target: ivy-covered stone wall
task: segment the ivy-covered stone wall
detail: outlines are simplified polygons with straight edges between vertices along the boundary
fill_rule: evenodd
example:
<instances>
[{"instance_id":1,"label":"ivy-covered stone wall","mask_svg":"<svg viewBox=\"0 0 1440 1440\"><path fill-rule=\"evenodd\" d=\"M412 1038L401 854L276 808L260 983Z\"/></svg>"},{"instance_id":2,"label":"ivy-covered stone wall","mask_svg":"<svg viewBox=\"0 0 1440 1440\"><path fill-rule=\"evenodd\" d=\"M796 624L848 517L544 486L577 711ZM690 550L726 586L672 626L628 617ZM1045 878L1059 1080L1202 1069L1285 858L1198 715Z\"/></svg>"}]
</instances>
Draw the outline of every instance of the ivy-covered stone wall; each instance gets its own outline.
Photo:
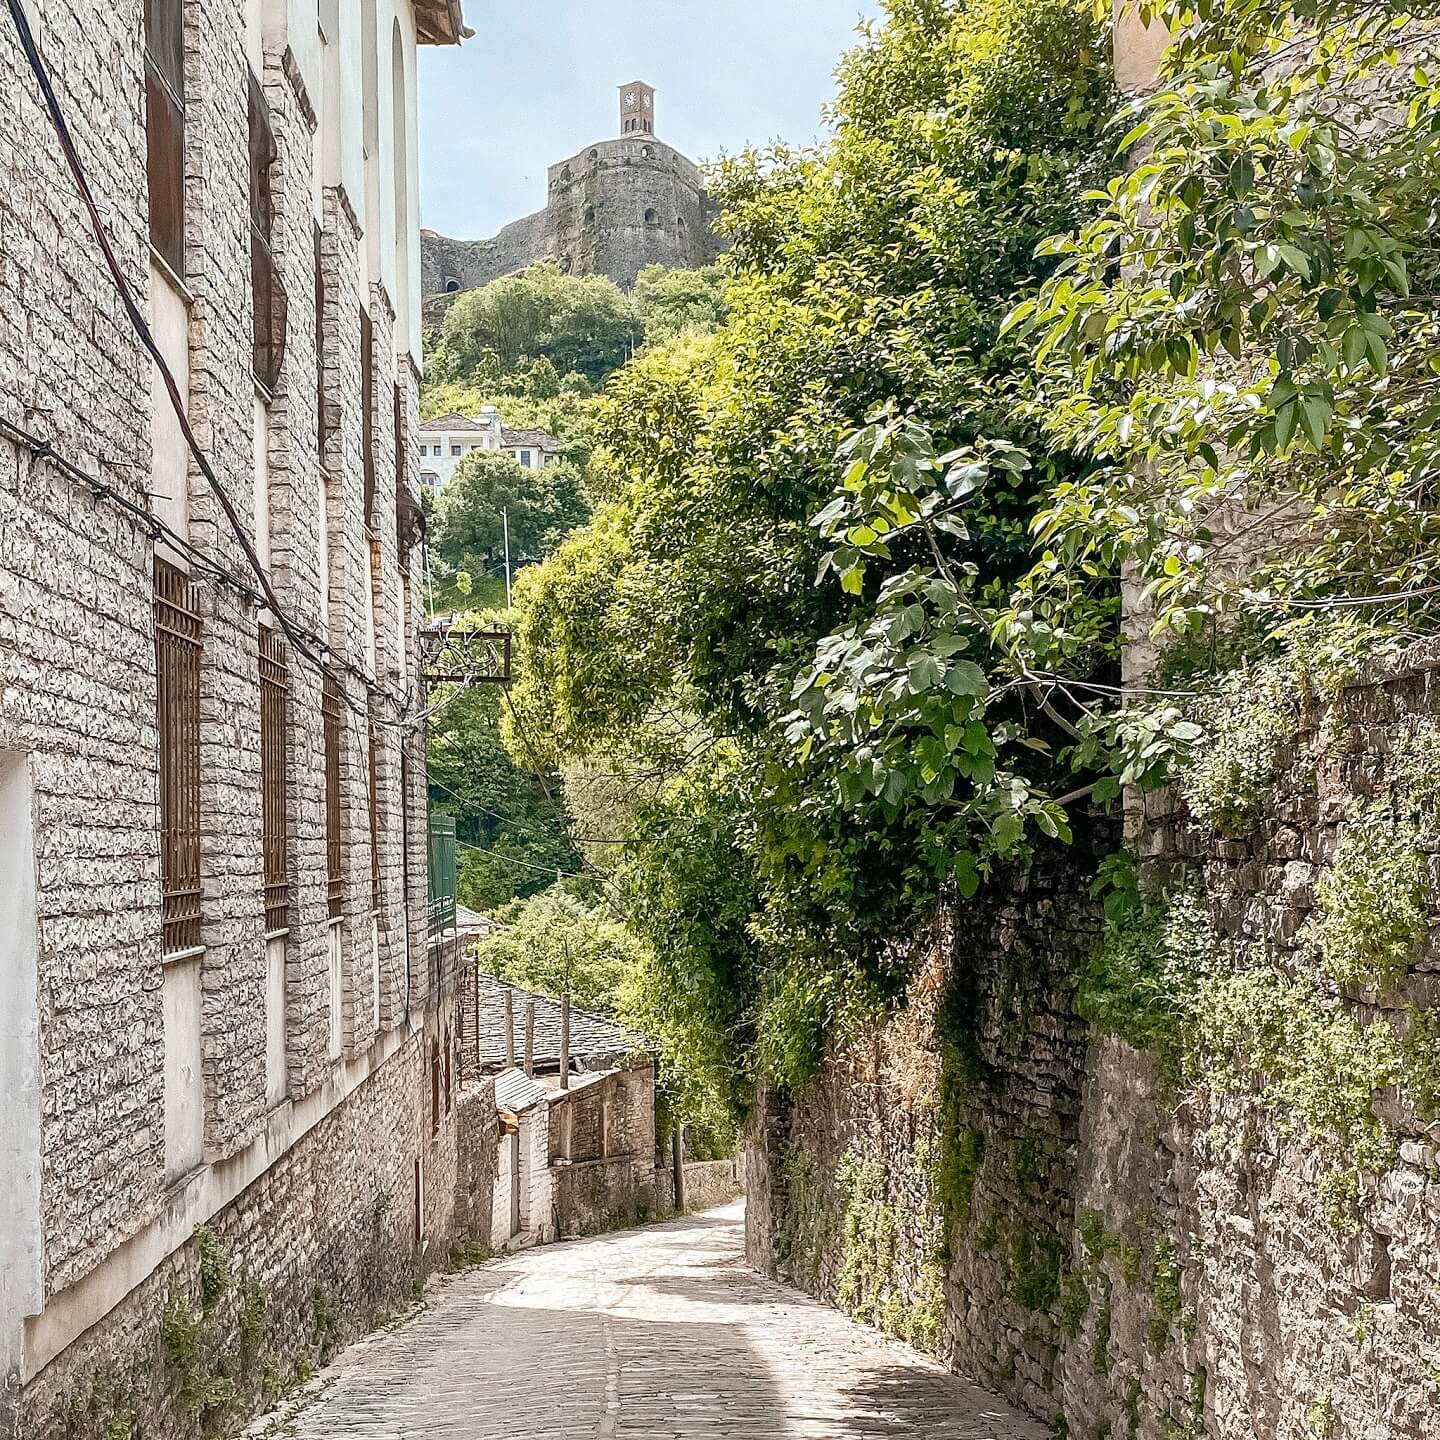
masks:
<instances>
[{"instance_id":1,"label":"ivy-covered stone wall","mask_svg":"<svg viewBox=\"0 0 1440 1440\"><path fill-rule=\"evenodd\" d=\"M919 943L908 1006L852 1039L802 1095L764 1095L750 1136L750 1247L757 1263L977 1376L1068 1437L1249 1440L1430 1437L1440 1431L1440 1050L1435 1019L1440 992L1440 655L1419 650L1356 674L1316 673L1291 659L1254 670L1202 718L1208 740L1177 789L1135 806L1126 823L1135 864L1101 846L1041 857L983 899L949 908Z\"/></svg>"}]
</instances>

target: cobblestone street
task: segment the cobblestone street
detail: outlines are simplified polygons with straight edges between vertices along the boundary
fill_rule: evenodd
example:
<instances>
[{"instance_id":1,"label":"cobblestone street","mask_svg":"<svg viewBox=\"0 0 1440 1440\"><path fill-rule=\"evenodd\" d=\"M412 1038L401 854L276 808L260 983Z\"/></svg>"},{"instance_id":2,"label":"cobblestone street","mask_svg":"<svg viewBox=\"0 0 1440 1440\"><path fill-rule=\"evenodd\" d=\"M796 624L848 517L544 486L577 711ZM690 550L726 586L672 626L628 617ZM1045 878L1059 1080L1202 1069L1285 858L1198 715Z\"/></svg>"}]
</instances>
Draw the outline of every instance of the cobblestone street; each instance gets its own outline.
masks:
<instances>
[{"instance_id":1,"label":"cobblestone street","mask_svg":"<svg viewBox=\"0 0 1440 1440\"><path fill-rule=\"evenodd\" d=\"M742 1211L739 1205L651 1228L524 1252L446 1281L416 1319L341 1356L323 1396L280 1431L307 1440L613 1440L781 1440L842 1440L860 1436L912 1436L932 1440L1038 1440L1045 1432L988 1394L877 1337L791 1290L759 1278L743 1264Z\"/></svg>"}]
</instances>

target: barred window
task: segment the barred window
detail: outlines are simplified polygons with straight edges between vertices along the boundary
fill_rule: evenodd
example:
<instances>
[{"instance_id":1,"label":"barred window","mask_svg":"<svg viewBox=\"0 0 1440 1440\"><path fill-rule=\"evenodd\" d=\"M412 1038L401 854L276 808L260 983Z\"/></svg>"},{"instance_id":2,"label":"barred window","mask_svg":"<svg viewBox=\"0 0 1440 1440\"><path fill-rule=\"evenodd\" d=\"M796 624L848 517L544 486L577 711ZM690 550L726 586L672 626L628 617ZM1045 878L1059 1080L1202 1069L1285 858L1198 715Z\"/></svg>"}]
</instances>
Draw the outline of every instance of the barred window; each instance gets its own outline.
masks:
<instances>
[{"instance_id":1,"label":"barred window","mask_svg":"<svg viewBox=\"0 0 1440 1440\"><path fill-rule=\"evenodd\" d=\"M259 630L260 718L265 924L267 933L287 929L289 901L287 796L287 750L289 678L287 648L277 632L262 625Z\"/></svg>"},{"instance_id":2,"label":"barred window","mask_svg":"<svg viewBox=\"0 0 1440 1440\"><path fill-rule=\"evenodd\" d=\"M379 737L376 725L372 719L368 734L369 818L372 895L372 909L380 910L382 895L380 853L379 775Z\"/></svg>"},{"instance_id":3,"label":"barred window","mask_svg":"<svg viewBox=\"0 0 1440 1440\"><path fill-rule=\"evenodd\" d=\"M337 682L327 675L324 681L322 696L326 805L325 809L328 913L331 919L339 918L342 912L343 882L341 867L341 797L340 787L341 696Z\"/></svg>"},{"instance_id":4,"label":"barred window","mask_svg":"<svg viewBox=\"0 0 1440 1440\"><path fill-rule=\"evenodd\" d=\"M168 955L190 950L200 945L201 895L200 864L200 780L199 703L201 627L196 588L185 573L157 558L154 567L160 790L163 949Z\"/></svg>"},{"instance_id":5,"label":"barred window","mask_svg":"<svg viewBox=\"0 0 1440 1440\"><path fill-rule=\"evenodd\" d=\"M184 275L184 170L185 108L183 0L145 0L145 89L150 238L157 252L178 277Z\"/></svg>"}]
</instances>

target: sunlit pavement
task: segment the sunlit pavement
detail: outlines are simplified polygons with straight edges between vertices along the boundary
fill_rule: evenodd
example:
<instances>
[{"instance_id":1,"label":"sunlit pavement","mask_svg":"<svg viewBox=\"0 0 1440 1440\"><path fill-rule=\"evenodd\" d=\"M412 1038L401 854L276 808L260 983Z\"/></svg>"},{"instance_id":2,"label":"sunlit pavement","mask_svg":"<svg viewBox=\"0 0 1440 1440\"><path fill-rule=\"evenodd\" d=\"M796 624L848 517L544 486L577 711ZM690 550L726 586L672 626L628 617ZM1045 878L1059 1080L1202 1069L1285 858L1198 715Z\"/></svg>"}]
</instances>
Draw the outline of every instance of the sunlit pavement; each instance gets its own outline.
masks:
<instances>
[{"instance_id":1,"label":"sunlit pavement","mask_svg":"<svg viewBox=\"0 0 1440 1440\"><path fill-rule=\"evenodd\" d=\"M1038 1440L1047 1433L993 1397L789 1289L758 1277L743 1262L743 1210L736 1206L636 1231L523 1252L446 1280L415 1320L353 1349L336 1361L323 1394L282 1429L307 1440L536 1440L617 1437L621 1440L689 1440L693 1437L836 1440L859 1436L912 1436L948 1440Z\"/></svg>"}]
</instances>

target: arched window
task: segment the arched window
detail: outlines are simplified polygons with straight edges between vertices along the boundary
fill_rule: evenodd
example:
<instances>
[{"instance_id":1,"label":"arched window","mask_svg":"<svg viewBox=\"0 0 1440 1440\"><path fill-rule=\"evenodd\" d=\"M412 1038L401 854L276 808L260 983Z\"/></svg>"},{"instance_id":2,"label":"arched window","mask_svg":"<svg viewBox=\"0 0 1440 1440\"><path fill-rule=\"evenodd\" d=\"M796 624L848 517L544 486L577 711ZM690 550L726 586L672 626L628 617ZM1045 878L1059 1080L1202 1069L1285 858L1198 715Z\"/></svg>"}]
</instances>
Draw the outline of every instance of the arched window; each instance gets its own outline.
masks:
<instances>
[{"instance_id":1,"label":"arched window","mask_svg":"<svg viewBox=\"0 0 1440 1440\"><path fill-rule=\"evenodd\" d=\"M562 171L561 178L562 183L569 183L573 178L573 174L570 167L567 164Z\"/></svg>"},{"instance_id":2,"label":"arched window","mask_svg":"<svg viewBox=\"0 0 1440 1440\"><path fill-rule=\"evenodd\" d=\"M641 157L648 159L653 157L653 150L651 146L647 144L641 147Z\"/></svg>"},{"instance_id":3,"label":"arched window","mask_svg":"<svg viewBox=\"0 0 1440 1440\"><path fill-rule=\"evenodd\" d=\"M647 208L644 213L644 219L647 224L654 224L657 220L657 212L652 208Z\"/></svg>"},{"instance_id":4,"label":"arched window","mask_svg":"<svg viewBox=\"0 0 1440 1440\"><path fill-rule=\"evenodd\" d=\"M447 277L444 288L446 293L457 293L461 288L459 280L453 277Z\"/></svg>"},{"instance_id":5,"label":"arched window","mask_svg":"<svg viewBox=\"0 0 1440 1440\"><path fill-rule=\"evenodd\" d=\"M584 212L584 219L586 223L594 223L596 216L594 205L591 206L587 206Z\"/></svg>"},{"instance_id":6,"label":"arched window","mask_svg":"<svg viewBox=\"0 0 1440 1440\"><path fill-rule=\"evenodd\" d=\"M592 148L588 153L588 158L592 163L599 162L598 150Z\"/></svg>"}]
</instances>

